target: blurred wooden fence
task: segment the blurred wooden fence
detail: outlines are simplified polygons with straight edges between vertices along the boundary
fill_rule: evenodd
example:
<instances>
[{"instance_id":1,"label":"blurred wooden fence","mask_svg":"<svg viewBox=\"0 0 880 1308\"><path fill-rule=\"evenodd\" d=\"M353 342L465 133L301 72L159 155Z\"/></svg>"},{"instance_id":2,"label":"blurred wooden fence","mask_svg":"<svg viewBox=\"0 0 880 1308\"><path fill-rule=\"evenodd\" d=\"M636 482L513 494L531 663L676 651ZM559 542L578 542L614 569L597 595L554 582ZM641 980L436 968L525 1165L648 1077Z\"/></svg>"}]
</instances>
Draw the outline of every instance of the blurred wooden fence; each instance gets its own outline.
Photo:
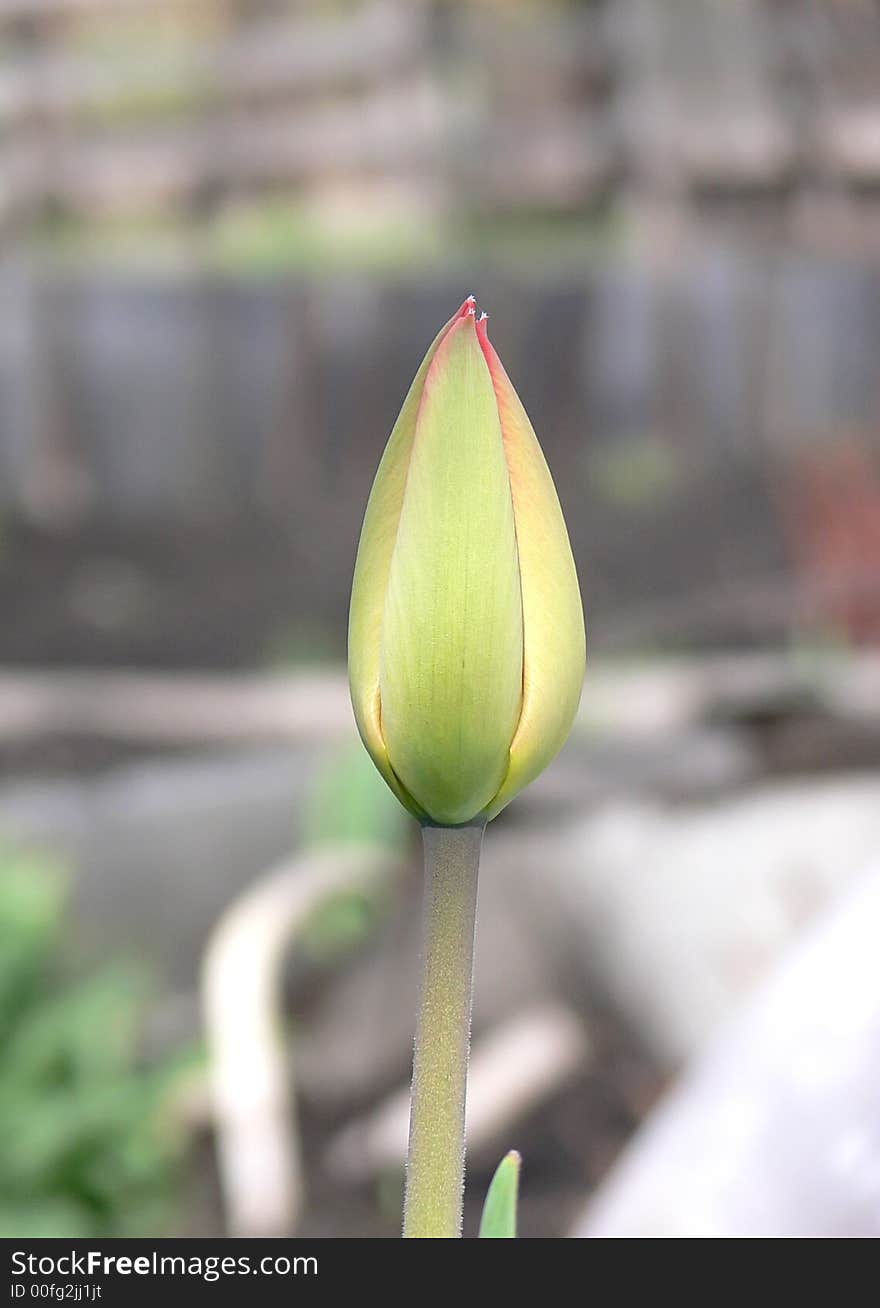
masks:
<instances>
[{"instance_id":1,"label":"blurred wooden fence","mask_svg":"<svg viewBox=\"0 0 880 1308\"><path fill-rule=\"evenodd\" d=\"M406 185L442 208L464 192L473 206L574 210L609 195L677 204L706 215L723 199L744 200L750 217L781 211L799 229L842 230L846 239L870 240L880 173L880 18L873 0L603 0L581 5L455 5L436 0L372 0L336 8L273 0L247 5L229 0L3 0L0 4L0 219L6 226L59 210L88 217L114 212L185 212L233 195L273 187L309 189L332 182Z\"/></svg>"},{"instance_id":2,"label":"blurred wooden fence","mask_svg":"<svg viewBox=\"0 0 880 1308\"><path fill-rule=\"evenodd\" d=\"M576 214L609 200L643 223L645 263L516 279L496 273L375 282L355 277L254 283L199 274L51 273L11 254L0 265L0 608L15 615L0 634L0 658L62 649L59 623L78 623L88 658L130 601L133 624L118 646L126 657L155 657L150 633L167 620L196 659L236 645L230 622L271 622L278 614L315 615L341 630L359 520L380 449L424 345L465 292L474 289L493 313L493 333L535 419L560 487L597 629L643 640L664 632L760 633L819 615L858 635L879 630L877 583L880 276L871 256L880 248L880 16L872 0L619 0L533 6L394 0L319 6L271 0L0 0L0 229L9 237L65 213L99 231L107 215L197 220L242 195L344 193L353 211L377 190L405 213ZM697 237L718 221L764 226L780 242L750 242L751 255L714 253ZM140 590L113 569L133 538L168 547ZM805 261L778 252L805 237L827 257ZM15 553L16 531L37 527L40 547ZM83 581L76 567L97 549L100 566ZM169 587L164 619L150 606Z\"/></svg>"},{"instance_id":3,"label":"blurred wooden fence","mask_svg":"<svg viewBox=\"0 0 880 1308\"><path fill-rule=\"evenodd\" d=\"M6 267L0 274L0 509L7 526L32 524L68 550L95 531L111 542L138 539L169 551L161 568L173 571L202 532L201 580L222 608L224 578L250 561L257 577L237 583L256 592L275 580L267 603L342 619L360 520L375 467L405 389L434 330L471 288L492 311L493 336L535 421L556 477L593 612L614 612L621 634L778 629L804 613L832 615L854 633L877 631L880 546L880 374L875 364L880 328L880 270L846 262L765 261L729 253L693 256L686 277L621 265L547 284L494 275L452 290L445 280L386 283L356 278L260 282L193 275L162 280L91 270L80 275ZM48 583L23 574L0 579L0 605ZM241 534L273 543L265 567L241 542ZM808 587L792 593L792 575Z\"/></svg>"}]
</instances>

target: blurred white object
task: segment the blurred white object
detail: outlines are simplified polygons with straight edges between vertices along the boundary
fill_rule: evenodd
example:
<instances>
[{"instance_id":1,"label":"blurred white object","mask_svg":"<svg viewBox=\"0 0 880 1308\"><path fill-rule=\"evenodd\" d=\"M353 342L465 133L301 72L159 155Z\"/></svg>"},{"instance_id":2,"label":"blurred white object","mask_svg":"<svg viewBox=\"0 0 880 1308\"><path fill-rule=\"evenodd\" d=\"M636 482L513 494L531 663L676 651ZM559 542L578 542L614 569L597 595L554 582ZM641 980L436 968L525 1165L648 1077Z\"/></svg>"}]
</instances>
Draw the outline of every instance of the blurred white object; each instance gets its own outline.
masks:
<instances>
[{"instance_id":1,"label":"blurred white object","mask_svg":"<svg viewBox=\"0 0 880 1308\"><path fill-rule=\"evenodd\" d=\"M880 987L878 983L877 950L880 937L880 866L876 866L856 882L836 910L811 930L736 1019L694 1065L636 1137L572 1234L589 1238L880 1238Z\"/></svg>"},{"instance_id":2,"label":"blurred white object","mask_svg":"<svg viewBox=\"0 0 880 1308\"><path fill-rule=\"evenodd\" d=\"M589 1055L589 1046L582 1024L571 1010L558 1003L542 1003L522 1012L476 1040L470 1063L467 1102L467 1143L470 1151L492 1143L577 1072ZM327 1158L328 1169L342 1180L356 1183L388 1167L403 1167L406 1158L409 1118L409 1087L403 1087L366 1117L347 1126L332 1143Z\"/></svg>"},{"instance_id":3,"label":"blurred white object","mask_svg":"<svg viewBox=\"0 0 880 1308\"><path fill-rule=\"evenodd\" d=\"M324 849L296 858L264 877L228 908L214 932L204 958L202 989L218 1161L228 1228L233 1236L260 1237L290 1235L302 1206L303 1184L288 1043L283 1028L282 971L285 955L298 931L321 905L334 895L377 885L397 870L395 856L386 849L353 846Z\"/></svg>"},{"instance_id":4,"label":"blurred white object","mask_svg":"<svg viewBox=\"0 0 880 1308\"><path fill-rule=\"evenodd\" d=\"M659 1058L672 1067L696 1051L772 968L805 927L838 900L880 846L880 777L848 776L826 781L788 783L707 806L616 803L561 833L558 848L534 847L527 838L507 852L487 841L487 875L495 858L516 860L518 876L540 877L546 912L563 913L575 948Z\"/></svg>"}]
</instances>

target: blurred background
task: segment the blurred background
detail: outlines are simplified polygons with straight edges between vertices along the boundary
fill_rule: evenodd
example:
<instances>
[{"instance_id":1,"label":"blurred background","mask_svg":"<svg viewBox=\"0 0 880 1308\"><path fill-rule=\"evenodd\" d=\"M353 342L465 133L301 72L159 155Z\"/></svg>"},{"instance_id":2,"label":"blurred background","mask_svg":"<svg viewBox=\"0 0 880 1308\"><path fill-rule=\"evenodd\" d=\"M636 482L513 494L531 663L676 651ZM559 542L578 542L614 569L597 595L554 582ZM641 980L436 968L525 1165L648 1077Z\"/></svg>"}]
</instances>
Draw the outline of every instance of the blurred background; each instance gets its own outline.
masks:
<instances>
[{"instance_id":1,"label":"blurred background","mask_svg":"<svg viewBox=\"0 0 880 1308\"><path fill-rule=\"evenodd\" d=\"M533 3L437 0L0 0L0 1232L5 1235L398 1235L418 957L420 875L418 837L357 745L344 675L347 602L360 523L374 470L409 381L437 329L473 291L543 444L563 501L584 594L591 658L579 722L559 761L489 829L478 934L467 1236L498 1158L510 1146L524 1153L522 1235L860 1237L880 1234L880 1000L874 956L880 914L880 12L872 0L608 0Z\"/></svg>"}]
</instances>

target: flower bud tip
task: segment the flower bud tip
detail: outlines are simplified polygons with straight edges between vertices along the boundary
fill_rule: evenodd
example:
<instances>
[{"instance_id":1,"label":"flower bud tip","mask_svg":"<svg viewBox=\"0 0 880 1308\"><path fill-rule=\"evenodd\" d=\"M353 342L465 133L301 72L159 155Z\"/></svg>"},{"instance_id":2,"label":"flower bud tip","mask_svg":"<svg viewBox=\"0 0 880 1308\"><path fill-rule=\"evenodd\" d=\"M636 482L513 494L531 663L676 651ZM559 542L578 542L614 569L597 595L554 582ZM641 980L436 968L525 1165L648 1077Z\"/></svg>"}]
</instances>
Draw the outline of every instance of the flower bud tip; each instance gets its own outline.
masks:
<instances>
[{"instance_id":1,"label":"flower bud tip","mask_svg":"<svg viewBox=\"0 0 880 1308\"><path fill-rule=\"evenodd\" d=\"M476 325L477 335L485 352L488 342L488 322L489 316L486 312L482 312L479 318L476 319ZM487 363L489 359L487 355Z\"/></svg>"}]
</instances>

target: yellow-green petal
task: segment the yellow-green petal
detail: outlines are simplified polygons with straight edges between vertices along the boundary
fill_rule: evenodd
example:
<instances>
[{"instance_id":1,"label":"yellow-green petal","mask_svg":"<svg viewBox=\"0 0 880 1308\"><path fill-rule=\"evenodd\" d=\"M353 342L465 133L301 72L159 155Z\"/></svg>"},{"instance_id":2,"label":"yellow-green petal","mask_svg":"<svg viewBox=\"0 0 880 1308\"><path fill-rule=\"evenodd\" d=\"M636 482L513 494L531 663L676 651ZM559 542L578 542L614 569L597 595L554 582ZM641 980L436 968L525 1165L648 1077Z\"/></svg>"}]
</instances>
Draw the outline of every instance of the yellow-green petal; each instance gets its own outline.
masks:
<instances>
[{"instance_id":1,"label":"yellow-green petal","mask_svg":"<svg viewBox=\"0 0 880 1308\"><path fill-rule=\"evenodd\" d=\"M424 382L437 348L459 314L444 325L433 341L413 381L392 431L375 476L364 518L354 572L349 620L348 647L349 681L355 719L364 744L383 777L400 800L419 817L420 811L400 785L389 762L381 728L379 705L379 687L382 627L387 583L399 522L410 455Z\"/></svg>"},{"instance_id":2,"label":"yellow-green petal","mask_svg":"<svg viewBox=\"0 0 880 1308\"><path fill-rule=\"evenodd\" d=\"M523 615L523 701L519 724L509 750L509 766L501 787L485 811L491 819L552 760L567 739L577 710L585 667L585 634L581 597L569 539L554 483L528 416L482 326L480 335L494 385L503 435L516 526Z\"/></svg>"},{"instance_id":3,"label":"yellow-green petal","mask_svg":"<svg viewBox=\"0 0 880 1308\"><path fill-rule=\"evenodd\" d=\"M480 813L497 793L509 768L509 748L519 721L522 700L523 622L513 503L494 388L477 335L472 312L454 321L436 351L424 382L388 579L382 629L380 684L381 730L392 769L406 791L436 823L464 823Z\"/></svg>"}]
</instances>

